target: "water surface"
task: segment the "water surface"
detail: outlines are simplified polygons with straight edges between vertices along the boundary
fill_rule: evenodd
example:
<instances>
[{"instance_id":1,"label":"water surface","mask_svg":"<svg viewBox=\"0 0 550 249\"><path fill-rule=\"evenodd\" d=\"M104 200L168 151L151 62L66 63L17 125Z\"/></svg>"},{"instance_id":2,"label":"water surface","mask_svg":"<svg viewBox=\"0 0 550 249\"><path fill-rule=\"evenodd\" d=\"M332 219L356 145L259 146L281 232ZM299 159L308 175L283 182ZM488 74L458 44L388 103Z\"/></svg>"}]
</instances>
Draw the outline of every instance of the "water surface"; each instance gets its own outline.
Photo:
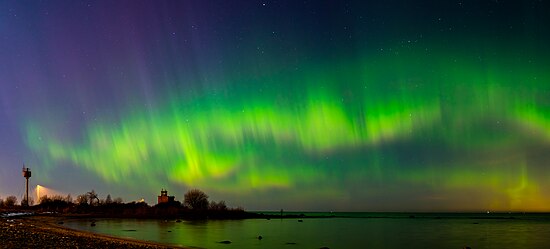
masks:
<instances>
[{"instance_id":1,"label":"water surface","mask_svg":"<svg viewBox=\"0 0 550 249\"><path fill-rule=\"evenodd\" d=\"M73 220L65 223L67 227L122 237L172 244L206 248L318 248L325 246L331 248L423 248L462 248L467 245L473 248L550 248L550 216L543 214L490 215L486 214L410 214L398 213L392 214L370 213L343 213L333 214L326 213L317 215L327 216L334 215L338 217L330 218L218 220L192 221L118 219L99 219L93 228L88 220ZM231 244L217 243L226 240L231 241ZM261 235L263 240L257 239Z\"/></svg>"}]
</instances>

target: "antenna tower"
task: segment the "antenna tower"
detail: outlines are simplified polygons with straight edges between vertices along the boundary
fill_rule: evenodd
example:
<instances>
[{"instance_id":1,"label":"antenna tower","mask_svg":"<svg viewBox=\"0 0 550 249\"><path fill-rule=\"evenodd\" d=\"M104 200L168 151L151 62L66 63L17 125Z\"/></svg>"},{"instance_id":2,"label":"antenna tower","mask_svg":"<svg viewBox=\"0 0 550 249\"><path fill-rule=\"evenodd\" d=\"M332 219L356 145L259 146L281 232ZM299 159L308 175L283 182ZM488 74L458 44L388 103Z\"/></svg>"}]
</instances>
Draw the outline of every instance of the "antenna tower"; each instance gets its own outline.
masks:
<instances>
[{"instance_id":1,"label":"antenna tower","mask_svg":"<svg viewBox=\"0 0 550 249\"><path fill-rule=\"evenodd\" d=\"M29 168L26 168L23 164L22 174L24 175L22 176L26 178L26 190L25 199L23 200L22 205L27 206L29 206L29 196L28 192L29 188L29 179L31 176L31 172Z\"/></svg>"}]
</instances>

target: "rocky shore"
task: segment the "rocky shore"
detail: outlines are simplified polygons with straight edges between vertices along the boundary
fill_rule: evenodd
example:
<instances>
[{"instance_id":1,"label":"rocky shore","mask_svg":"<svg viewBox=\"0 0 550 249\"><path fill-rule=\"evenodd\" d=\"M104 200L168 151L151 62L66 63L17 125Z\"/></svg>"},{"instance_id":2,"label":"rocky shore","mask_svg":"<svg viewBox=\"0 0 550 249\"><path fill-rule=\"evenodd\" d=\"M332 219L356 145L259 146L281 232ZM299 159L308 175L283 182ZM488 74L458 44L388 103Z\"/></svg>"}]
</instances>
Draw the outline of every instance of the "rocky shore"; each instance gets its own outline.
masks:
<instances>
[{"instance_id":1,"label":"rocky shore","mask_svg":"<svg viewBox=\"0 0 550 249\"><path fill-rule=\"evenodd\" d=\"M63 219L59 217L41 216L28 216L26 217L14 217L0 218L0 247L3 248L148 248L152 249L171 248L183 248L181 247L164 245L151 242L147 242L113 237L69 229L57 224Z\"/></svg>"}]
</instances>

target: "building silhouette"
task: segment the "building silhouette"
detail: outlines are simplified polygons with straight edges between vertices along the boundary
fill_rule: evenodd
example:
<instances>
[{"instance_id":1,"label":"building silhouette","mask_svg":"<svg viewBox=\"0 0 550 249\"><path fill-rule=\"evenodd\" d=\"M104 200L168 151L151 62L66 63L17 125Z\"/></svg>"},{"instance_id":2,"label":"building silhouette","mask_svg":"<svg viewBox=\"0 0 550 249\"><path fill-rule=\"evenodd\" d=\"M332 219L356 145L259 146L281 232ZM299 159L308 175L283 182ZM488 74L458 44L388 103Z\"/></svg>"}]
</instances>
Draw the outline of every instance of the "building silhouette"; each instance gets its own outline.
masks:
<instances>
[{"instance_id":1,"label":"building silhouette","mask_svg":"<svg viewBox=\"0 0 550 249\"><path fill-rule=\"evenodd\" d=\"M158 203L156 204L166 203L170 203L175 202L175 197L173 196L168 196L168 194L167 190L163 189L161 189L161 194L162 195L158 196Z\"/></svg>"}]
</instances>

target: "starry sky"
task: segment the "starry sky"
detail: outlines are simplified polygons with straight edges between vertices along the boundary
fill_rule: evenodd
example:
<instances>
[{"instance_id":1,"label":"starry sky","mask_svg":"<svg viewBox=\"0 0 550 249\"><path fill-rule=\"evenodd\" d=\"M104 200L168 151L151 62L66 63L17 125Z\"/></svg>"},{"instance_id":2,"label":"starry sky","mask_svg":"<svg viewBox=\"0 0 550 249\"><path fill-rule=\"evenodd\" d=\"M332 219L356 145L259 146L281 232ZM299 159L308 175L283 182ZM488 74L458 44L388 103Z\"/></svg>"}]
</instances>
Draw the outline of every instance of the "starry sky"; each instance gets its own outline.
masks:
<instances>
[{"instance_id":1,"label":"starry sky","mask_svg":"<svg viewBox=\"0 0 550 249\"><path fill-rule=\"evenodd\" d=\"M330 0L308 1L20 1L0 1L0 197L24 194L24 181L20 171L23 164L32 169L31 185L75 196L93 189L103 198L108 194L130 201L143 198L153 205L162 187L181 201L186 190L199 187L215 199L250 210L374 211L550 211L550 17L548 1L342 1Z\"/></svg>"}]
</instances>

